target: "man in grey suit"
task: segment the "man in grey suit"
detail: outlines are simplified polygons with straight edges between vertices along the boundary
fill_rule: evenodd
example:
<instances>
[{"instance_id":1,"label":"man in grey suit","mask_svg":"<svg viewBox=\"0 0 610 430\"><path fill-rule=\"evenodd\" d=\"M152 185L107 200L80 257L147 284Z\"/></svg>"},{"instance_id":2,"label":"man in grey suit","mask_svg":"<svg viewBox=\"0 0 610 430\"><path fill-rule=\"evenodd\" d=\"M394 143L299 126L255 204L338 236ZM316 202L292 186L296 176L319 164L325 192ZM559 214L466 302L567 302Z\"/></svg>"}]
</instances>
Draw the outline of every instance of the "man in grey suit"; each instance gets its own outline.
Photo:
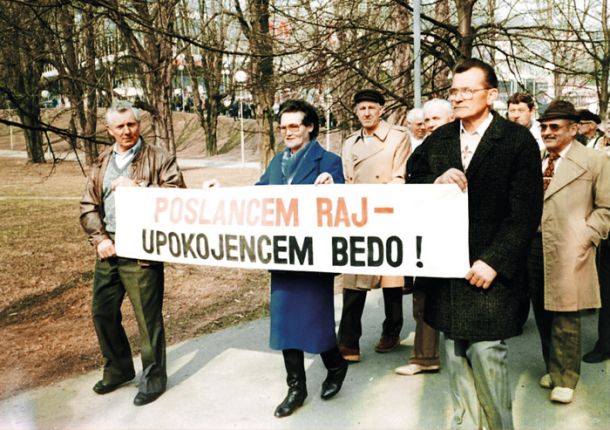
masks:
<instances>
[{"instance_id":1,"label":"man in grey suit","mask_svg":"<svg viewBox=\"0 0 610 430\"><path fill-rule=\"evenodd\" d=\"M456 120L435 130L422 145L421 155L415 162L409 178L409 183L457 184L469 196L469 248L471 267L463 279L426 279L427 289L425 319L432 327L444 333L454 410L452 428L512 429L513 425L507 363L507 346L503 340L522 333L523 318L519 318L527 301L524 264L528 245L540 222L542 207L542 179L538 146L527 128L507 121L491 110L498 95L498 82L493 68L480 60L470 59L456 67L448 97L453 106Z\"/></svg>"}]
</instances>

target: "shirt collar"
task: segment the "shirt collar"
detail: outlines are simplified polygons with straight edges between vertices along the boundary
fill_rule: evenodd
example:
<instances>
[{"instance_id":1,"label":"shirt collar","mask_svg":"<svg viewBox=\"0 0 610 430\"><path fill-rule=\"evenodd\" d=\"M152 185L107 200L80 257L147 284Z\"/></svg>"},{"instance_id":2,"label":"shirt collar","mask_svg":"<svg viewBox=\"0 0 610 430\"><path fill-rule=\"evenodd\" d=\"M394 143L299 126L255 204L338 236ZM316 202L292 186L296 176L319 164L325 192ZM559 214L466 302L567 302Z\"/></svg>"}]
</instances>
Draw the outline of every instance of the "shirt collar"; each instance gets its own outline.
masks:
<instances>
[{"instance_id":1,"label":"shirt collar","mask_svg":"<svg viewBox=\"0 0 610 430\"><path fill-rule=\"evenodd\" d=\"M124 157L136 154L140 149L142 145L142 138L140 137L135 145L133 146L127 151L123 153L119 153L116 148L117 148L117 144L115 143L113 147L113 151L115 155L123 156Z\"/></svg>"},{"instance_id":2,"label":"shirt collar","mask_svg":"<svg viewBox=\"0 0 610 430\"><path fill-rule=\"evenodd\" d=\"M476 134L482 137L487 129L490 125L493 119L493 114L490 112L483 122L477 127L473 133L469 133L464 127L462 122L460 119L460 134L469 134L474 135Z\"/></svg>"},{"instance_id":3,"label":"shirt collar","mask_svg":"<svg viewBox=\"0 0 610 430\"><path fill-rule=\"evenodd\" d=\"M573 143L574 142L570 142L566 147L561 150L558 157L564 159L567 154ZM550 154L548 150L547 151L545 158L545 159L548 158L549 154Z\"/></svg>"},{"instance_id":4,"label":"shirt collar","mask_svg":"<svg viewBox=\"0 0 610 430\"><path fill-rule=\"evenodd\" d=\"M361 136L362 138L375 136L380 140L384 142L390 130L390 124L383 120L382 119L373 133L372 135L366 135L363 128L362 130L361 128Z\"/></svg>"}]
</instances>

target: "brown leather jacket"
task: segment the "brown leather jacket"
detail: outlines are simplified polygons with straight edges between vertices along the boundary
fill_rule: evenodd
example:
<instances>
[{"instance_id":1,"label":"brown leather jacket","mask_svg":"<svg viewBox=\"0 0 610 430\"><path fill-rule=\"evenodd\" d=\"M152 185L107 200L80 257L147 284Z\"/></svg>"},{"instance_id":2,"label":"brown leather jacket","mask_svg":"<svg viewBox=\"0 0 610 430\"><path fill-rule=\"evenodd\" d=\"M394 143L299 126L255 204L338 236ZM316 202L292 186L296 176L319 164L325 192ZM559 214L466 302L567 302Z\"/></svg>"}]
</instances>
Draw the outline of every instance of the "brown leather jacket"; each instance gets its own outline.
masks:
<instances>
[{"instance_id":1,"label":"brown leather jacket","mask_svg":"<svg viewBox=\"0 0 610 430\"><path fill-rule=\"evenodd\" d=\"M147 145L143 140L141 149L132 161L132 178L139 186L150 187L187 188L178 167L175 156L171 155L161 147ZM91 168L84 194L80 203L80 222L92 245L96 247L102 241L110 238L103 223L104 215L104 210L102 198L102 188L104 174L112 153L113 145L104 151L97 159Z\"/></svg>"}]
</instances>

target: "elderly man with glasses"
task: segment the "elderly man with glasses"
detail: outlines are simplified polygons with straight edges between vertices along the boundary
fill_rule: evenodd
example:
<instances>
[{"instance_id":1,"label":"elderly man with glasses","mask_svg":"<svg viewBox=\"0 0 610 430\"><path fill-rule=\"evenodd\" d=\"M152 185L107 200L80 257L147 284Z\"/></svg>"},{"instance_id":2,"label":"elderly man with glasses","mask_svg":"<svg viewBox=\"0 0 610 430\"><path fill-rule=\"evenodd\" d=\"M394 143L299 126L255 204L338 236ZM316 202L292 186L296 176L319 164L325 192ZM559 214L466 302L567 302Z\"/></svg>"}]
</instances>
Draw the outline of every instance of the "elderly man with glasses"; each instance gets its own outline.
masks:
<instances>
[{"instance_id":1,"label":"elderly man with glasses","mask_svg":"<svg viewBox=\"0 0 610 430\"><path fill-rule=\"evenodd\" d=\"M541 169L544 179L544 206L540 230L531 244L528 268L531 297L547 373L539 380L542 387L552 389L549 400L560 403L571 403L580 373L581 335L580 310L601 307L600 294L595 260L597 247L602 239L607 237L610 226L610 163L604 154L584 147L575 140L580 118L573 105L566 101L553 101L540 119L542 137L546 147Z\"/></svg>"},{"instance_id":2,"label":"elderly man with glasses","mask_svg":"<svg viewBox=\"0 0 610 430\"><path fill-rule=\"evenodd\" d=\"M455 69L449 94L456 120L439 128L428 137L421 146L421 156L415 160L408 183L454 184L468 194L469 214L469 251L471 267L462 279L425 278L426 302L424 317L427 323L444 334L454 413L452 427L462 429L482 428L497 429L513 429L511 391L508 376L506 339L522 332L523 319L519 317L527 303L525 272L525 259L528 245L540 221L542 202L542 183L538 145L527 128L508 121L491 110L498 95L498 81L492 66L472 58L460 64Z\"/></svg>"},{"instance_id":3,"label":"elderly man with glasses","mask_svg":"<svg viewBox=\"0 0 610 430\"><path fill-rule=\"evenodd\" d=\"M598 127L601 123L601 118L596 114L586 109L578 111L578 131L586 142L585 145L589 148L598 149L602 149L600 144L601 144L603 136L602 132L598 130Z\"/></svg>"}]
</instances>

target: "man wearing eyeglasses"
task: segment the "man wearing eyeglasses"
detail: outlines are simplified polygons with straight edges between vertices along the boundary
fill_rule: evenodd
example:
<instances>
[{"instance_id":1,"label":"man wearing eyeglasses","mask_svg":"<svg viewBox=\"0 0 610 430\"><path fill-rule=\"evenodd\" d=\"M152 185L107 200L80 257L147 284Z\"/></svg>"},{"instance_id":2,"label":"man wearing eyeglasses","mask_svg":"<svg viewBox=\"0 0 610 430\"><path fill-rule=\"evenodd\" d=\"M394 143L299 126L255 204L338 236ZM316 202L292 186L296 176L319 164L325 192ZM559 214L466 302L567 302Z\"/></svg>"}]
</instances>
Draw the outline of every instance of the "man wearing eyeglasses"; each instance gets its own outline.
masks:
<instances>
[{"instance_id":1,"label":"man wearing eyeglasses","mask_svg":"<svg viewBox=\"0 0 610 430\"><path fill-rule=\"evenodd\" d=\"M362 128L348 137L343 146L342 155L343 167L346 183L365 184L381 184L392 183L405 184L405 165L411 150L408 130L404 127L389 124L382 119L385 100L380 92L370 89L357 91L354 97L354 109ZM403 324L402 291L404 284L404 276L376 276L343 274L343 309L338 334L339 348L344 358L350 362L357 362L361 359L359 342L362 332L361 321L368 289L381 287L383 292L385 314L380 341L374 346L377 353L385 353L393 350L399 345L401 328Z\"/></svg>"},{"instance_id":2,"label":"man wearing eyeglasses","mask_svg":"<svg viewBox=\"0 0 610 430\"><path fill-rule=\"evenodd\" d=\"M454 184L468 194L469 214L469 251L471 266L463 278L448 279L426 278L426 303L424 317L427 323L444 334L454 413L452 428L465 428L513 429L511 394L508 375L506 339L522 332L523 320L520 316L527 301L524 263L529 243L539 224L542 207L542 183L538 145L528 129L505 119L491 109L498 96L498 81L492 66L473 58L456 66L449 94L456 120L437 129L421 145L421 157L415 160L408 183Z\"/></svg>"},{"instance_id":3,"label":"man wearing eyeglasses","mask_svg":"<svg viewBox=\"0 0 610 430\"><path fill-rule=\"evenodd\" d=\"M598 131L598 126L601 122L601 118L597 115L587 109L583 109L578 112L579 116L578 128L578 132L583 136L586 141L586 145L588 148L601 149L598 144L601 143L603 134Z\"/></svg>"},{"instance_id":4,"label":"man wearing eyeglasses","mask_svg":"<svg viewBox=\"0 0 610 430\"><path fill-rule=\"evenodd\" d=\"M566 101L553 101L539 120L546 150L542 165L545 192L543 213L539 232L532 241L528 265L529 281L533 307L542 347L543 356L547 372L540 380L541 387L552 389L549 400L560 403L569 403L573 400L574 390L579 379L581 346L580 310L600 307L600 294L595 260L597 247L602 239L607 237L610 226L610 163L604 154L584 147L575 140L578 129L579 116L572 104Z\"/></svg>"}]
</instances>

